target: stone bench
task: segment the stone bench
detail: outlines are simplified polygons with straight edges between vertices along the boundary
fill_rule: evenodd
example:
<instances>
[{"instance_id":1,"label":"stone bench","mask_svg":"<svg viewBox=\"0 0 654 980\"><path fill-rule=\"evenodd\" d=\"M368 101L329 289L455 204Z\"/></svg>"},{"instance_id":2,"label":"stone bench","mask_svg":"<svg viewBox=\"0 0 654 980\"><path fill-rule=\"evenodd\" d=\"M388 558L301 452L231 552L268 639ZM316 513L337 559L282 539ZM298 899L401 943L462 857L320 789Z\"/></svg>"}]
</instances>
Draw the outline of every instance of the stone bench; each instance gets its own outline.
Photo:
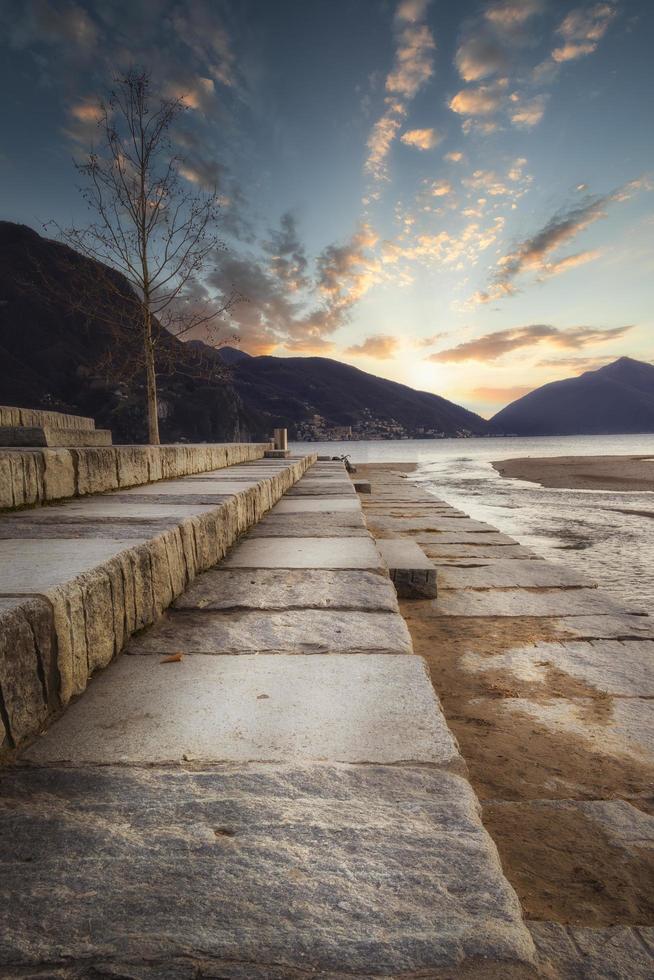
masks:
<instances>
[{"instance_id":1,"label":"stone bench","mask_svg":"<svg viewBox=\"0 0 654 980\"><path fill-rule=\"evenodd\" d=\"M378 539L376 543L389 569L390 576L396 588L398 596L405 598L435 598L437 594L437 570L418 545L411 539Z\"/></svg>"}]
</instances>

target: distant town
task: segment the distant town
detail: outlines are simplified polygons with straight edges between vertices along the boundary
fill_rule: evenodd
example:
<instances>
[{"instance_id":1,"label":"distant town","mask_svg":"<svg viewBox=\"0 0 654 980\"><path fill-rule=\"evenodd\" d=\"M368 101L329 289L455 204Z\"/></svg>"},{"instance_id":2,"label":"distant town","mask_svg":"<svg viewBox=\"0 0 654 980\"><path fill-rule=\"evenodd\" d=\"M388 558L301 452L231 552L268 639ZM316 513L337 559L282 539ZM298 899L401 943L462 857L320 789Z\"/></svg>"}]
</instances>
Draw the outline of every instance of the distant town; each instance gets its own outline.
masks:
<instances>
[{"instance_id":1,"label":"distant town","mask_svg":"<svg viewBox=\"0 0 654 980\"><path fill-rule=\"evenodd\" d=\"M314 414L309 420L297 423L294 427L294 437L297 441L306 442L422 439L470 438L473 434L470 430L462 428L453 433L446 433L439 429L422 426L408 427L393 418L378 418L368 409L363 409L359 420L351 425L335 426L319 414Z\"/></svg>"}]
</instances>

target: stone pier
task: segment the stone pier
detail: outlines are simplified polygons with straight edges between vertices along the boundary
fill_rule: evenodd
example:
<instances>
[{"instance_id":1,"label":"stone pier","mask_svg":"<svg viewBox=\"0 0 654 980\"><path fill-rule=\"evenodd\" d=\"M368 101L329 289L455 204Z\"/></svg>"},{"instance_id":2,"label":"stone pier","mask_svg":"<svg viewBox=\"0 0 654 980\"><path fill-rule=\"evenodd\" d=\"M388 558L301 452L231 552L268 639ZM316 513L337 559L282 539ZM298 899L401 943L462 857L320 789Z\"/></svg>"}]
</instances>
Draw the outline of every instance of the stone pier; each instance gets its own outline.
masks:
<instances>
[{"instance_id":1,"label":"stone pier","mask_svg":"<svg viewBox=\"0 0 654 980\"><path fill-rule=\"evenodd\" d=\"M341 464L313 464L219 561L189 582L154 624L132 636L122 657L112 660L56 723L1 772L0 847L0 976L186 980L201 977L252 978L531 977L538 975L535 946L467 778L466 766L429 678L426 660L416 654L387 569L363 518L360 500ZM118 496L139 515L182 505L179 487L155 485ZM203 476L182 481L197 507L211 505ZM241 494L239 471L213 478ZM111 506L112 494L86 501Z\"/></svg>"}]
</instances>

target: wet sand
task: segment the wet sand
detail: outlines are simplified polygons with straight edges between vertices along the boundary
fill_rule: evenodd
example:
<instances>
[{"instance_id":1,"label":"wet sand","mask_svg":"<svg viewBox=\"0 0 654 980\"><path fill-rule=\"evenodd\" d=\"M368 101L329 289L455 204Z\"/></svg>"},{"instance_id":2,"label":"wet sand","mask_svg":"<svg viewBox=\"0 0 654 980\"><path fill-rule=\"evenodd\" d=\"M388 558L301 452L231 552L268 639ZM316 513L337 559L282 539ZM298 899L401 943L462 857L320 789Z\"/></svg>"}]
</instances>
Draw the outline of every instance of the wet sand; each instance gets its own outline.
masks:
<instances>
[{"instance_id":1,"label":"wet sand","mask_svg":"<svg viewBox=\"0 0 654 980\"><path fill-rule=\"evenodd\" d=\"M654 491L654 454L650 456L597 456L527 457L496 461L491 464L503 477L519 479L539 484L548 488L626 491Z\"/></svg>"}]
</instances>

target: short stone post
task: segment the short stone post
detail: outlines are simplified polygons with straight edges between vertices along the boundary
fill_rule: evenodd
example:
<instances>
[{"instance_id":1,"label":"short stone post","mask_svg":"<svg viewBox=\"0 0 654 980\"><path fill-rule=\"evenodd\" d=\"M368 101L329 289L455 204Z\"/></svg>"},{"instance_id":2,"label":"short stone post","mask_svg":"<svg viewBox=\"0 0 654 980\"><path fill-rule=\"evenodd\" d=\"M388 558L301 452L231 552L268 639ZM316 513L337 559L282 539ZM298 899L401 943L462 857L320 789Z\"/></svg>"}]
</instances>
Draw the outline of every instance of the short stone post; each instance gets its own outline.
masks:
<instances>
[{"instance_id":1,"label":"short stone post","mask_svg":"<svg viewBox=\"0 0 654 980\"><path fill-rule=\"evenodd\" d=\"M274 428L274 448L279 451L287 451L288 447L287 428Z\"/></svg>"}]
</instances>

